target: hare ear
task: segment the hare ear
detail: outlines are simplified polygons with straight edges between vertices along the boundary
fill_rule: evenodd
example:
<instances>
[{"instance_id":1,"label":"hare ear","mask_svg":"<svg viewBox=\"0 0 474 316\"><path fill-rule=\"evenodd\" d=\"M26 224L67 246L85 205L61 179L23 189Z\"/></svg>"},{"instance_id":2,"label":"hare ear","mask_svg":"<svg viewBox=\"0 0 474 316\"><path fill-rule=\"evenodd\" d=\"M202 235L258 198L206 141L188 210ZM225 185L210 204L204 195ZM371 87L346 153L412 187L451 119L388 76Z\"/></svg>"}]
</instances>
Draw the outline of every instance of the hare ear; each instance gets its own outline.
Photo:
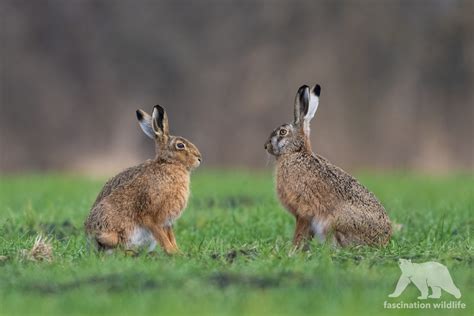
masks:
<instances>
[{"instance_id":1,"label":"hare ear","mask_svg":"<svg viewBox=\"0 0 474 316\"><path fill-rule=\"evenodd\" d=\"M305 121L307 120L311 120L314 116L318 108L319 103L319 99L321 91L321 87L318 83L311 91L310 95L309 104L309 108L307 113L305 116Z\"/></svg>"},{"instance_id":2,"label":"hare ear","mask_svg":"<svg viewBox=\"0 0 474 316\"><path fill-rule=\"evenodd\" d=\"M169 127L168 118L165 109L159 105L155 105L154 108L152 115L152 124L153 130L157 137L161 139L162 141L166 141L169 135Z\"/></svg>"},{"instance_id":3,"label":"hare ear","mask_svg":"<svg viewBox=\"0 0 474 316\"><path fill-rule=\"evenodd\" d=\"M299 88L295 98L294 113L294 122L296 126L297 126L301 125L307 112L308 112L309 105L310 95L309 87L306 85L304 85Z\"/></svg>"},{"instance_id":4,"label":"hare ear","mask_svg":"<svg viewBox=\"0 0 474 316\"><path fill-rule=\"evenodd\" d=\"M156 136L152 126L152 117L141 109L138 109L136 112L137 118L139 122L139 124L143 132L149 137L153 139L155 139Z\"/></svg>"},{"instance_id":5,"label":"hare ear","mask_svg":"<svg viewBox=\"0 0 474 316\"><path fill-rule=\"evenodd\" d=\"M310 93L308 110L304 117L304 129L305 133L309 136L310 130L310 122L314 116L318 108L319 103L319 99L321 91L321 87L318 83L311 91Z\"/></svg>"}]
</instances>

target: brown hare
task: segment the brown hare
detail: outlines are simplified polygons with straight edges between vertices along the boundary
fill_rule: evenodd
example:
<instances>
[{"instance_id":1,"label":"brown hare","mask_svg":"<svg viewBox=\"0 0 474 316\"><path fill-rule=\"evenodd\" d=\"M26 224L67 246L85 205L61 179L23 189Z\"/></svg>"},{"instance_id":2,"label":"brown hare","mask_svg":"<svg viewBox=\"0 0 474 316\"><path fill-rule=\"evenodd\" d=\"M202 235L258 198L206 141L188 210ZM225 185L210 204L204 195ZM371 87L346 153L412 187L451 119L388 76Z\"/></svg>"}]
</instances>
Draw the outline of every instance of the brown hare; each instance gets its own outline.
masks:
<instances>
[{"instance_id":1,"label":"brown hare","mask_svg":"<svg viewBox=\"0 0 474 316\"><path fill-rule=\"evenodd\" d=\"M156 157L141 164L125 170L114 177L107 182L98 196L85 223L86 232L96 243L99 249L110 249L120 246L128 250L135 250L145 248L152 252L158 242L166 253L171 254L179 251L173 232L173 223L182 213L186 206L189 194L190 172L201 164L201 155L198 149L189 141L182 137L170 135L167 114L161 106L156 105L151 116L139 109L136 113L139 123L144 133L155 141Z\"/></svg>"},{"instance_id":2,"label":"brown hare","mask_svg":"<svg viewBox=\"0 0 474 316\"><path fill-rule=\"evenodd\" d=\"M306 247L309 240L316 235L322 241L326 240L333 244L341 246L356 245L370 245L374 246L387 244L390 239L392 231L390 221L383 207L373 194L369 191L353 177L324 158L312 152L310 141L310 121L314 116L318 107L321 88L317 84L313 89L303 84L297 92L294 109L294 122L281 125L273 131L265 145L265 149L272 155L276 156L276 188L280 200L287 210L296 217L296 226L293 242L296 247Z\"/></svg>"}]
</instances>

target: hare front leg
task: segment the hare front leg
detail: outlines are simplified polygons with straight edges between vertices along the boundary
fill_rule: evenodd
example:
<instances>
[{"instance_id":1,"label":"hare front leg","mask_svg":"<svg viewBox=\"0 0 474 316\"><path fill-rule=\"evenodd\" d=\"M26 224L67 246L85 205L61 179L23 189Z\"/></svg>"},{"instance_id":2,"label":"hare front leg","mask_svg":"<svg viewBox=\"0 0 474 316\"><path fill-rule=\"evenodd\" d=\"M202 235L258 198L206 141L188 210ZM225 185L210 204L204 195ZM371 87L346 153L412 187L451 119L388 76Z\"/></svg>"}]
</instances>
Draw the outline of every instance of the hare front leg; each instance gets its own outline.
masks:
<instances>
[{"instance_id":1,"label":"hare front leg","mask_svg":"<svg viewBox=\"0 0 474 316\"><path fill-rule=\"evenodd\" d=\"M293 243L296 249L304 248L303 249L303 250L307 250L309 248L307 243L311 240L312 236L311 226L311 222L304 218L300 216L296 215L296 226L293 241Z\"/></svg>"},{"instance_id":2,"label":"hare front leg","mask_svg":"<svg viewBox=\"0 0 474 316\"><path fill-rule=\"evenodd\" d=\"M154 236L160 244L161 246L167 254L173 254L177 252L178 251L177 249L172 243L169 239L168 235L164 227L155 227L152 231Z\"/></svg>"},{"instance_id":3,"label":"hare front leg","mask_svg":"<svg viewBox=\"0 0 474 316\"><path fill-rule=\"evenodd\" d=\"M169 239L167 232L165 231L165 227L154 224L150 225L146 225L147 227L152 233L154 237L158 242L164 251L168 254L173 254L177 252L177 250L175 246L173 246L173 245Z\"/></svg>"},{"instance_id":4,"label":"hare front leg","mask_svg":"<svg viewBox=\"0 0 474 316\"><path fill-rule=\"evenodd\" d=\"M172 245L176 250L176 252L178 252L180 251L176 241L172 226L168 226L164 228L167 234L169 240Z\"/></svg>"}]
</instances>

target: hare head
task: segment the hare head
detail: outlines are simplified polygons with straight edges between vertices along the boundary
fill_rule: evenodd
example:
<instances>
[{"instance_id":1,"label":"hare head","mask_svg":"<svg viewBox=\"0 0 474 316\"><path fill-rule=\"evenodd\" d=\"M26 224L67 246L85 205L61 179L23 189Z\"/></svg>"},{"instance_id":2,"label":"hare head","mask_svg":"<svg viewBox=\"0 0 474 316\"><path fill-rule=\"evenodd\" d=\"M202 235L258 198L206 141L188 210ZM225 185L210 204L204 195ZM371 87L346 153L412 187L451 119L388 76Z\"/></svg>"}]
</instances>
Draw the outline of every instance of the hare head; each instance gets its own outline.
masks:
<instances>
[{"instance_id":1,"label":"hare head","mask_svg":"<svg viewBox=\"0 0 474 316\"><path fill-rule=\"evenodd\" d=\"M314 116L318 107L321 89L320 84L311 89L306 85L304 85L299 88L295 98L294 113L294 121L280 126L273 131L265 144L265 149L271 154L277 157L286 154L307 150L311 151L311 147L309 138L310 134L310 121Z\"/></svg>"},{"instance_id":2,"label":"hare head","mask_svg":"<svg viewBox=\"0 0 474 316\"><path fill-rule=\"evenodd\" d=\"M164 160L175 163L176 162L181 163L191 170L199 166L201 162L202 157L197 147L188 140L179 136L173 136L169 134L169 127L168 118L165 109L159 105L155 105L151 116L142 110L137 110L136 113L141 128L147 136L155 140L156 146L156 159Z\"/></svg>"}]
</instances>

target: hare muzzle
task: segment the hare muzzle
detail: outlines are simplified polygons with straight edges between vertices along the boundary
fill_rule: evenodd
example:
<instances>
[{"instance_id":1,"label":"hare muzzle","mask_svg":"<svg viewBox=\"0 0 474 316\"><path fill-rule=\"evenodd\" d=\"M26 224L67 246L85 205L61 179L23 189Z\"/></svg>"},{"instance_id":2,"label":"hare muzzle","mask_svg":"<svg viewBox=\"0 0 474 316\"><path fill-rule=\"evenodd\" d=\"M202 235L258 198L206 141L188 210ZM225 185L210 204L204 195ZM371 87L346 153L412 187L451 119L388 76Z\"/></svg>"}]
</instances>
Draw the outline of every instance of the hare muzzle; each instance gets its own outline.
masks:
<instances>
[{"instance_id":1,"label":"hare muzzle","mask_svg":"<svg viewBox=\"0 0 474 316\"><path fill-rule=\"evenodd\" d=\"M270 152L271 150L271 146L270 141L267 141L264 146L265 150L270 153L272 152Z\"/></svg>"},{"instance_id":2,"label":"hare muzzle","mask_svg":"<svg viewBox=\"0 0 474 316\"><path fill-rule=\"evenodd\" d=\"M278 153L278 146L277 141L275 137L271 137L264 146L267 152L272 155L277 155Z\"/></svg>"},{"instance_id":3,"label":"hare muzzle","mask_svg":"<svg viewBox=\"0 0 474 316\"><path fill-rule=\"evenodd\" d=\"M195 158L195 162L193 166L194 169L200 166L200 165L202 161L202 157L200 155L196 155Z\"/></svg>"}]
</instances>

